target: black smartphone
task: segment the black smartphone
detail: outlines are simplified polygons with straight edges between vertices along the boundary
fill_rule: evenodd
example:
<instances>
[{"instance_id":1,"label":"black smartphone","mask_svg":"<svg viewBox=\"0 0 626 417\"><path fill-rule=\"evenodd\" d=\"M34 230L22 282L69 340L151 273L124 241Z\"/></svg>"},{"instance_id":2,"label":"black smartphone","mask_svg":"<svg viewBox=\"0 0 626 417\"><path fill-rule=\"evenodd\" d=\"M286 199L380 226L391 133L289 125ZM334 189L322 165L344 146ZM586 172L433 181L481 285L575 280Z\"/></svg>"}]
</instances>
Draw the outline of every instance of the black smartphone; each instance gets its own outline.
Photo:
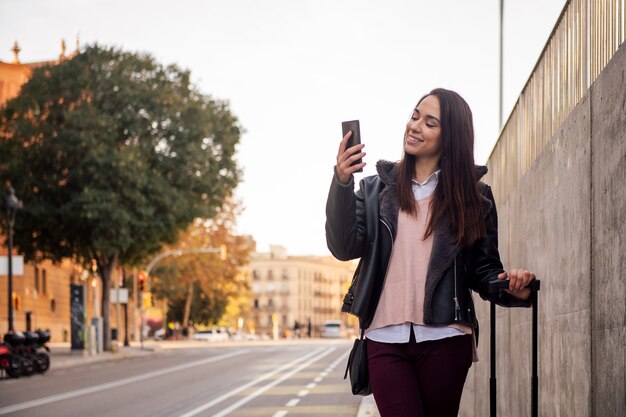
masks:
<instances>
[{"instance_id":1,"label":"black smartphone","mask_svg":"<svg viewBox=\"0 0 626 417\"><path fill-rule=\"evenodd\" d=\"M361 143L361 138L359 120L348 121L342 122L342 126L343 138L350 131L352 131L352 134L348 141L346 145L346 149L352 147ZM357 159L359 160L352 162L351 166L362 163L362 159ZM355 172L362 172L363 170L362 168Z\"/></svg>"}]
</instances>

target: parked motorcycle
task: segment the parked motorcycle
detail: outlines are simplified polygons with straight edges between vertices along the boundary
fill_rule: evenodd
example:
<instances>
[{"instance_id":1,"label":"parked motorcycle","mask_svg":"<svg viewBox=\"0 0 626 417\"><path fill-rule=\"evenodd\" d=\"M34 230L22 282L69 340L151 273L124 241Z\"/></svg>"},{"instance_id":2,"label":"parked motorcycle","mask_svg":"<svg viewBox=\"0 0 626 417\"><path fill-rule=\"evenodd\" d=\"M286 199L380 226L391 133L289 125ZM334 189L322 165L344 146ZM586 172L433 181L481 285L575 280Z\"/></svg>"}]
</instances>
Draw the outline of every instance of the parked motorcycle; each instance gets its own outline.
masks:
<instances>
[{"instance_id":1,"label":"parked motorcycle","mask_svg":"<svg viewBox=\"0 0 626 417\"><path fill-rule=\"evenodd\" d=\"M37 330L33 333L38 337L33 340L30 346L30 351L33 356L34 354L34 360L35 370L39 373L45 373L49 369L50 365L50 359L49 354L50 350L46 344L50 339L50 333L47 331ZM28 344L28 332L27 333L27 346Z\"/></svg>"},{"instance_id":2,"label":"parked motorcycle","mask_svg":"<svg viewBox=\"0 0 626 417\"><path fill-rule=\"evenodd\" d=\"M50 340L50 334L46 331L37 330L36 332L28 331L26 333L9 331L4 337L4 343L0 343L0 368L5 371L10 377L17 378L23 375L29 376L36 372L43 373L47 371L50 365L49 348L44 344Z\"/></svg>"},{"instance_id":3,"label":"parked motorcycle","mask_svg":"<svg viewBox=\"0 0 626 417\"><path fill-rule=\"evenodd\" d=\"M3 368L10 377L17 378L22 375L31 375L34 371L34 366L32 360L28 357L23 355L24 347L24 343L26 339L24 333L20 332L10 331L4 335L4 345L6 348L6 354L8 362L8 366Z\"/></svg>"},{"instance_id":4,"label":"parked motorcycle","mask_svg":"<svg viewBox=\"0 0 626 417\"><path fill-rule=\"evenodd\" d=\"M21 362L18 356L12 353L11 345L4 342L0 344L0 369L8 374L10 377L17 378L21 375Z\"/></svg>"}]
</instances>

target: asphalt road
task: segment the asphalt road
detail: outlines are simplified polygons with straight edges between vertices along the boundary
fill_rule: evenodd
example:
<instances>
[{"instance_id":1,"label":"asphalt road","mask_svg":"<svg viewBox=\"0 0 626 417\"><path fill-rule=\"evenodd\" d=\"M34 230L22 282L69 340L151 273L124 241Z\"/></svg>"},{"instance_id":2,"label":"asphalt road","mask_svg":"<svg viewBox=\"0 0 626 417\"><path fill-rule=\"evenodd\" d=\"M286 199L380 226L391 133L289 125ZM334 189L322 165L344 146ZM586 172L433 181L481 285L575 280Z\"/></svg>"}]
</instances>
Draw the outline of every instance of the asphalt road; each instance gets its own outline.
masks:
<instances>
[{"instance_id":1,"label":"asphalt road","mask_svg":"<svg viewBox=\"0 0 626 417\"><path fill-rule=\"evenodd\" d=\"M347 381L342 380L351 341L332 341L310 340L293 342L285 341L268 344L243 343L215 346L211 345L166 349L154 354L55 370L51 369L47 374L17 379L0 380L0 415L60 417L127 417L260 416L275 417L318 416L353 417L357 414L360 398L351 395Z\"/></svg>"}]
</instances>

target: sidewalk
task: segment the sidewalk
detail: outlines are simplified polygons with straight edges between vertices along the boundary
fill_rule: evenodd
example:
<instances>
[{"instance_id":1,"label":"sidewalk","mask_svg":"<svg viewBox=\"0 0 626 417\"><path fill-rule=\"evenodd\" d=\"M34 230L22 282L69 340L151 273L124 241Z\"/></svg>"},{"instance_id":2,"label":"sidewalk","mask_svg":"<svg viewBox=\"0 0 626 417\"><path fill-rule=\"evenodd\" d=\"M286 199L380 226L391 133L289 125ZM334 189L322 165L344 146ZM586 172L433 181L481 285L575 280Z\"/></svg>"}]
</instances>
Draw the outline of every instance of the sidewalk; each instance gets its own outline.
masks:
<instances>
[{"instance_id":1,"label":"sidewalk","mask_svg":"<svg viewBox=\"0 0 626 417\"><path fill-rule=\"evenodd\" d=\"M157 343L144 343L144 347L142 350L139 343L131 343L131 346L125 347L121 346L114 352L106 351L93 355L89 355L88 351L72 351L69 343L49 343L51 363L50 369L54 370L64 368L94 363L127 358L152 354L160 350L160 347Z\"/></svg>"},{"instance_id":2,"label":"sidewalk","mask_svg":"<svg viewBox=\"0 0 626 417\"><path fill-rule=\"evenodd\" d=\"M380 417L373 395L364 396L361 401L356 417Z\"/></svg>"}]
</instances>

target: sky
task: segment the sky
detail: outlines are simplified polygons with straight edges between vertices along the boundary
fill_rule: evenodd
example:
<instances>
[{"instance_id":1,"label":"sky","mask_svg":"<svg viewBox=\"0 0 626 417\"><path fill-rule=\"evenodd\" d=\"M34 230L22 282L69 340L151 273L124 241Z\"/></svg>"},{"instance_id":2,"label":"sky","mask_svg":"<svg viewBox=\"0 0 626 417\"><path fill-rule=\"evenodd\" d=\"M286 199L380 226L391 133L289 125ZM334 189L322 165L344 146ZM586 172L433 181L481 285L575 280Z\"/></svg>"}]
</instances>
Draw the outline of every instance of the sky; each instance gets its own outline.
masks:
<instances>
[{"instance_id":1,"label":"sky","mask_svg":"<svg viewBox=\"0 0 626 417\"><path fill-rule=\"evenodd\" d=\"M284 245L290 255L328 255L324 236L325 204L340 140L342 121L359 119L368 166L354 180L374 174L377 159L400 160L405 124L419 97L439 86L456 91L470 104L474 118L476 163L486 163L500 131L498 119L499 0L296 0L52 0L0 0L0 61L11 62L13 41L19 41L21 62L50 60L58 57L62 38L67 44L68 52L73 52L77 33L80 46L95 43L150 54L164 65L173 64L190 70L193 82L202 93L227 102L245 130L235 156L244 174L235 194L245 208L237 223L237 233L252 235L259 251L269 251L269 245ZM567 0L504 1L503 50L503 115L507 118L532 71Z\"/></svg>"}]
</instances>

